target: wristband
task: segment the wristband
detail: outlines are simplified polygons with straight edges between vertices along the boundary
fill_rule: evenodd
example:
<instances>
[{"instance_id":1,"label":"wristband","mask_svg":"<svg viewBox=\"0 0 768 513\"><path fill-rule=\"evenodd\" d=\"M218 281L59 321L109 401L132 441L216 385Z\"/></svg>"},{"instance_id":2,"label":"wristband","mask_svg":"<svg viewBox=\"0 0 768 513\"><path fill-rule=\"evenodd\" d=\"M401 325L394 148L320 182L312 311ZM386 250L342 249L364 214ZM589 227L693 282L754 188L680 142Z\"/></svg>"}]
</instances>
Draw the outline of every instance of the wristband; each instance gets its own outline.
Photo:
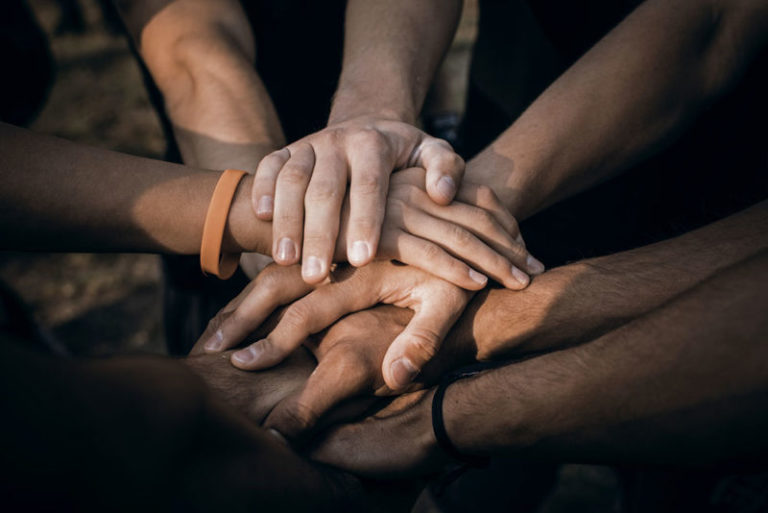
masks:
<instances>
[{"instance_id":1,"label":"wristband","mask_svg":"<svg viewBox=\"0 0 768 513\"><path fill-rule=\"evenodd\" d=\"M460 379L473 376L482 371L479 368L452 373L445 376L437 388L432 400L432 424L433 430L438 446L448 455L455 460L462 464L477 467L483 467L488 465L488 457L467 455L460 453L450 439L445 428L443 412L443 401L446 389L451 384Z\"/></svg>"},{"instance_id":2,"label":"wristband","mask_svg":"<svg viewBox=\"0 0 768 513\"><path fill-rule=\"evenodd\" d=\"M233 275L238 266L240 253L222 253L221 248L229 212L234 195L241 180L247 173L241 170L227 169L221 175L215 187L206 215L203 230L200 253L200 265L204 274L212 274L221 279L228 279Z\"/></svg>"}]
</instances>

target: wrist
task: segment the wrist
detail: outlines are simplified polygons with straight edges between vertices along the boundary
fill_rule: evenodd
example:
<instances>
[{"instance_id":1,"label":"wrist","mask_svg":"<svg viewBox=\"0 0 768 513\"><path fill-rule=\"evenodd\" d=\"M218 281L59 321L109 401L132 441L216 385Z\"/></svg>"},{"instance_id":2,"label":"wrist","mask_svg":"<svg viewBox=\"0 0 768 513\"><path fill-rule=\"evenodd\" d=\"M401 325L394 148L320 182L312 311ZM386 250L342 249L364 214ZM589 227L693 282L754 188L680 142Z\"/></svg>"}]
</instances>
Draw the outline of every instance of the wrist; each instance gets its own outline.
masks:
<instances>
[{"instance_id":1,"label":"wrist","mask_svg":"<svg viewBox=\"0 0 768 513\"><path fill-rule=\"evenodd\" d=\"M582 296L589 291L590 277L595 270L587 265L577 263L552 269L534 278L526 289L519 291L511 291L504 289L493 289L484 297L473 318L472 330L475 335L476 357L479 361L491 360L523 354L528 354L570 343L571 337L577 336L579 324L584 314L579 307L591 301Z\"/></svg>"},{"instance_id":2,"label":"wrist","mask_svg":"<svg viewBox=\"0 0 768 513\"><path fill-rule=\"evenodd\" d=\"M228 215L222 246L223 250L234 253L247 252L255 252L271 256L272 230L271 223L258 219L254 212L251 201L251 192L253 181L253 176L249 175L241 180L235 193Z\"/></svg>"},{"instance_id":3,"label":"wrist","mask_svg":"<svg viewBox=\"0 0 768 513\"><path fill-rule=\"evenodd\" d=\"M351 85L339 86L333 100L328 122L329 126L355 118L363 117L399 121L410 124L415 124L418 116L418 109L413 99L403 95L382 93L377 89L375 95L371 95L371 84L367 83L362 87Z\"/></svg>"},{"instance_id":4,"label":"wrist","mask_svg":"<svg viewBox=\"0 0 768 513\"><path fill-rule=\"evenodd\" d=\"M447 388L443 402L443 409L446 431L456 449L462 454L477 458L488 457L498 453L523 448L532 444L536 436L525 427L523 402L517 395L508 393L507 384L499 381L501 371L497 370L482 373L456 382Z\"/></svg>"}]
</instances>

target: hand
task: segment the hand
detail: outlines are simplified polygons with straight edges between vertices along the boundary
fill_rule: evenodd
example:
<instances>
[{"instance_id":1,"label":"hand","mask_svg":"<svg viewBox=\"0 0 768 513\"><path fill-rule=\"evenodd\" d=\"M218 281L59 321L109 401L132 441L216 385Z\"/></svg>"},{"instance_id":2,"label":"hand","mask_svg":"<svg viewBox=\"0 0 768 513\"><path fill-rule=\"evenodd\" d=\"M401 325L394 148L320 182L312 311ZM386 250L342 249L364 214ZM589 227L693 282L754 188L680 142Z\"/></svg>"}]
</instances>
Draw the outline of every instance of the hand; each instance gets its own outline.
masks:
<instances>
[{"instance_id":1,"label":"hand","mask_svg":"<svg viewBox=\"0 0 768 513\"><path fill-rule=\"evenodd\" d=\"M393 402L377 413L359 422L341 425L332 429L317 442L310 454L311 459L343 469L359 476L378 478L389 478L429 474L438 471L452 461L438 447L433 431L431 417L431 405L434 389L408 393L395 398Z\"/></svg>"},{"instance_id":2,"label":"hand","mask_svg":"<svg viewBox=\"0 0 768 513\"><path fill-rule=\"evenodd\" d=\"M349 315L337 322L321 335L309 339L305 344L314 354L318 362L316 369L300 387L289 393L270 412L263 425L278 432L294 443L305 441L313 430L324 425L347 421L360 416L370 404L374 395L388 395L393 392L384 384L381 367L387 348L407 324L411 317L411 311L390 306L380 306ZM350 402L349 398L362 398L355 402ZM344 409L334 408L343 402Z\"/></svg>"},{"instance_id":3,"label":"hand","mask_svg":"<svg viewBox=\"0 0 768 513\"><path fill-rule=\"evenodd\" d=\"M266 337L232 355L232 363L239 368L253 370L268 368L280 362L311 335L321 331L346 314L359 311L380 303L390 304L414 310L413 317L402 332L392 341L383 360L382 371L385 384L393 390L400 390L409 384L437 351L443 338L470 300L471 293L411 266L378 261L361 268L344 267L334 272L331 281L310 291L312 287L303 282L296 266L288 268L271 265L238 296L212 319L202 338L205 342L205 349L212 352L234 347L248 336L278 307L306 295L286 308L276 328Z\"/></svg>"},{"instance_id":4,"label":"hand","mask_svg":"<svg viewBox=\"0 0 768 513\"><path fill-rule=\"evenodd\" d=\"M416 166L426 169L426 191L433 201L442 205L450 203L459 188L465 164L447 142L431 137L409 124L397 121L367 117L356 117L327 127L265 157L258 166L252 191L253 208L261 220L273 220L273 256L278 264L289 265L302 261L303 276L309 283L317 283L328 275L339 231L340 216L348 182L350 186L350 219L346 239L346 256L355 267L365 265L377 254L390 176L393 170Z\"/></svg>"},{"instance_id":5,"label":"hand","mask_svg":"<svg viewBox=\"0 0 768 513\"><path fill-rule=\"evenodd\" d=\"M446 206L437 205L428 198L423 188L425 172L417 167L399 172L392 177L378 256L382 259L394 259L420 268L467 290L479 290L487 284L487 278L472 267L484 272L510 289L523 289L529 284L529 277L522 269L531 275L543 272L544 266L527 252L516 220L502 205L492 190L484 186L467 183L462 184L455 202ZM346 230L346 223L342 224L342 231Z\"/></svg>"}]
</instances>

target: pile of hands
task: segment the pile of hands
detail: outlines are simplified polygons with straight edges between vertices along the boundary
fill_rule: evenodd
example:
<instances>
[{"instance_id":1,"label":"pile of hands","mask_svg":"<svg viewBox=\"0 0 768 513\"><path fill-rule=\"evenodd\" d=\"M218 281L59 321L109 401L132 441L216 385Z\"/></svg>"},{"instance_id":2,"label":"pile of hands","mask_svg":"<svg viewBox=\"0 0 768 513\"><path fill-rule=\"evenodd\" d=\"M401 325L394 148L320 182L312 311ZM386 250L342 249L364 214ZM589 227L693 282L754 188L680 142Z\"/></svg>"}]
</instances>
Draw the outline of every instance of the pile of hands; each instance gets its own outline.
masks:
<instances>
[{"instance_id":1,"label":"pile of hands","mask_svg":"<svg viewBox=\"0 0 768 513\"><path fill-rule=\"evenodd\" d=\"M445 141L436 139L403 122L357 119L324 129L265 157L257 168L252 191L253 208L257 218L273 222L273 263L264 268L248 286L212 319L191 354L218 354L243 371L260 371L300 359L317 361L312 372L296 372L297 380L274 391L277 397L240 405L257 422L296 448L309 450L313 458L359 474L379 476L414 472L433 458L431 445L411 435L431 431L431 424L409 433L409 409L428 400L431 392L424 388L438 380L441 374L472 361L474 348L443 347L443 341L476 292L490 286L489 278L509 289L521 290L545 267L528 253L515 219L489 187L463 180L464 162ZM397 417L391 425L364 429L371 421ZM369 419L358 421L373 408L379 410ZM269 404L267 412L257 404Z\"/></svg>"}]
</instances>

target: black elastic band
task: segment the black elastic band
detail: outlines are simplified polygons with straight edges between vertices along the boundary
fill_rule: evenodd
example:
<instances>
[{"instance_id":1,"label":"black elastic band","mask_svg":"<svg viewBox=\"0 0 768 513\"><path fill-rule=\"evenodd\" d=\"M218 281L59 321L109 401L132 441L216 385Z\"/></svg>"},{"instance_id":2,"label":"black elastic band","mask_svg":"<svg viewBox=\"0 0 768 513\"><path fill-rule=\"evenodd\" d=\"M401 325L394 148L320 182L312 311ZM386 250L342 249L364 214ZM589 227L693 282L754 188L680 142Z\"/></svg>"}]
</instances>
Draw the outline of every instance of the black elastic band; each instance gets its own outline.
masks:
<instances>
[{"instance_id":1,"label":"black elastic band","mask_svg":"<svg viewBox=\"0 0 768 513\"><path fill-rule=\"evenodd\" d=\"M466 370L466 371L449 374L445 376L437 388L432 401L432 425L434 434L438 445L444 452L457 461L463 464L479 467L485 467L488 463L488 458L478 456L466 455L459 452L450 439L445 428L443 412L443 401L446 389L451 384L458 380L478 374L481 370Z\"/></svg>"}]
</instances>

